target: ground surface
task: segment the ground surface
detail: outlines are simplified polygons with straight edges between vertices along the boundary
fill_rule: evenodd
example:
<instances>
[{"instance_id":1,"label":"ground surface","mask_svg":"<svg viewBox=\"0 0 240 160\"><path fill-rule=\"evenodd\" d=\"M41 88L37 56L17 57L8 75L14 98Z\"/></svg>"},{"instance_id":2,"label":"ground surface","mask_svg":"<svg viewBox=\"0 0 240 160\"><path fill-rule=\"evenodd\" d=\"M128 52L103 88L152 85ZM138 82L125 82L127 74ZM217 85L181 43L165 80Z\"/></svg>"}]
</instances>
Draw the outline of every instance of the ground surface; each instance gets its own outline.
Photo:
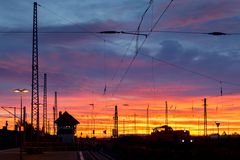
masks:
<instances>
[{"instance_id":1,"label":"ground surface","mask_svg":"<svg viewBox=\"0 0 240 160\"><path fill-rule=\"evenodd\" d=\"M78 160L77 152L75 151L62 151L60 152L45 152L41 154L28 154L24 152L23 152L22 156L22 160ZM16 148L12 149L4 150L0 151L0 159L3 160L19 160L20 158L20 152L19 148Z\"/></svg>"}]
</instances>

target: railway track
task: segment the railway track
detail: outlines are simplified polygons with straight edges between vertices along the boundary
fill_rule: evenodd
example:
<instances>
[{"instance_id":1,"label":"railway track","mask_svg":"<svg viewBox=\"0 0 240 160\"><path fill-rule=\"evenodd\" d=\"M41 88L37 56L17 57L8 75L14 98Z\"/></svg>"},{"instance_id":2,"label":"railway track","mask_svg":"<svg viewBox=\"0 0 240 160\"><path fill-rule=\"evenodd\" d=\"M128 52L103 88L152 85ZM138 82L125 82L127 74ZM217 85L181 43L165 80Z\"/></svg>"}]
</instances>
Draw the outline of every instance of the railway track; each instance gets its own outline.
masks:
<instances>
[{"instance_id":1,"label":"railway track","mask_svg":"<svg viewBox=\"0 0 240 160\"><path fill-rule=\"evenodd\" d=\"M100 151L80 151L78 152L79 156L79 160L114 160L112 157L107 154Z\"/></svg>"}]
</instances>

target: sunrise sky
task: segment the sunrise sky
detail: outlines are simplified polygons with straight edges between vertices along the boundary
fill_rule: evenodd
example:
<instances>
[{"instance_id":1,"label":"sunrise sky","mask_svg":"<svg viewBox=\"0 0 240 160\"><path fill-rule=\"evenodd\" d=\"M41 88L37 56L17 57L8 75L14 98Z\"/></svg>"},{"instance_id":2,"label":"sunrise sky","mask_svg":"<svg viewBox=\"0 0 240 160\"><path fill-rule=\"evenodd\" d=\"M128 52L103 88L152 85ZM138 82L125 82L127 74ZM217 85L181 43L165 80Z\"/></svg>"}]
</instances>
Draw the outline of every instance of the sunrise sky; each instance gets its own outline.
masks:
<instances>
[{"instance_id":1,"label":"sunrise sky","mask_svg":"<svg viewBox=\"0 0 240 160\"><path fill-rule=\"evenodd\" d=\"M165 124L165 101L168 101L169 111L169 125L176 129L188 129L193 135L203 135L203 98L207 97L208 109L208 134L217 133L215 122L220 121L220 133L225 132L231 134L235 132L240 133L240 76L239 72L240 64L239 39L240 41L240 0L189 0L173 1L152 31L166 31L187 32L189 33L159 32L152 32L147 38L127 74L126 71L135 54L136 42L136 35L116 34L104 34L92 33L111 30L117 31L136 32L138 26L142 16L149 4L149 0L119 0L115 1L105 0L68 0L38 0L39 5L38 10L39 48L40 99L42 103L43 81L43 74L48 73L48 118L52 125L52 108L54 104L54 92L58 91L58 110L67 111L80 121L76 135L91 136L91 130L95 128L97 137L109 136L113 125L114 106L119 105L119 128L120 134L135 133L134 126L134 114L136 114L137 133L146 133L146 109L149 104L150 128ZM32 15L33 1L29 0L20 1L16 0L0 1L0 106L11 107L20 107L20 95L12 91L17 88L25 88L31 90L32 26ZM157 21L159 17L170 2L170 0L154 0L143 20L140 31L149 31ZM13 127L13 118L6 118L9 114L1 108L0 113L0 128L5 125L7 119L11 130ZM28 122L30 120L30 109L31 93L25 93L23 102L27 109ZM230 35L216 36L195 33L219 32L230 33ZM139 45L144 41L145 36L139 36ZM103 135L102 130L107 130L107 135ZM221 87L223 92L221 97Z\"/></svg>"}]
</instances>

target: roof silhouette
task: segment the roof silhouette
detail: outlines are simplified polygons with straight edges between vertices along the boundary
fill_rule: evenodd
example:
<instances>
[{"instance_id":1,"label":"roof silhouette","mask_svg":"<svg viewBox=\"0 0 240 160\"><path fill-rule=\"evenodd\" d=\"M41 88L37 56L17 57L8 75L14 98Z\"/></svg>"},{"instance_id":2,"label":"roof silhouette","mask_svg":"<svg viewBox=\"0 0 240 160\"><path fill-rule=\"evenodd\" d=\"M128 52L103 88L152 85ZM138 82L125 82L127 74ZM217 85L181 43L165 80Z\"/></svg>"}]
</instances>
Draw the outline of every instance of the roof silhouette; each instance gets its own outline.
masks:
<instances>
[{"instance_id":1,"label":"roof silhouette","mask_svg":"<svg viewBox=\"0 0 240 160\"><path fill-rule=\"evenodd\" d=\"M67 112L66 111L61 115L60 116L57 120L55 120L56 125L57 124L58 125L64 125L68 126L69 124L69 126L74 125L76 125L80 123L79 121L78 121L71 115Z\"/></svg>"}]
</instances>

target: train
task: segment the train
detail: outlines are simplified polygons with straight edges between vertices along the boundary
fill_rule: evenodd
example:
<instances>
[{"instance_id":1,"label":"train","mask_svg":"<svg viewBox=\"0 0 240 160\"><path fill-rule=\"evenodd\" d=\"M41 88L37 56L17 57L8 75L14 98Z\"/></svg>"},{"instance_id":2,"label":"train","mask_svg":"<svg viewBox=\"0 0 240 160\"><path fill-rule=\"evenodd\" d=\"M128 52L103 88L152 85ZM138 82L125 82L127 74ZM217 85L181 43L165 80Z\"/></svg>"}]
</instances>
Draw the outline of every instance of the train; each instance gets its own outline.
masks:
<instances>
[{"instance_id":1,"label":"train","mask_svg":"<svg viewBox=\"0 0 240 160\"><path fill-rule=\"evenodd\" d=\"M167 125L162 125L164 126L161 126L153 128L153 131L150 136L150 139L152 143L181 143L179 144L193 143L193 139L191 138L190 133L188 130L173 130L172 127L171 127Z\"/></svg>"}]
</instances>

